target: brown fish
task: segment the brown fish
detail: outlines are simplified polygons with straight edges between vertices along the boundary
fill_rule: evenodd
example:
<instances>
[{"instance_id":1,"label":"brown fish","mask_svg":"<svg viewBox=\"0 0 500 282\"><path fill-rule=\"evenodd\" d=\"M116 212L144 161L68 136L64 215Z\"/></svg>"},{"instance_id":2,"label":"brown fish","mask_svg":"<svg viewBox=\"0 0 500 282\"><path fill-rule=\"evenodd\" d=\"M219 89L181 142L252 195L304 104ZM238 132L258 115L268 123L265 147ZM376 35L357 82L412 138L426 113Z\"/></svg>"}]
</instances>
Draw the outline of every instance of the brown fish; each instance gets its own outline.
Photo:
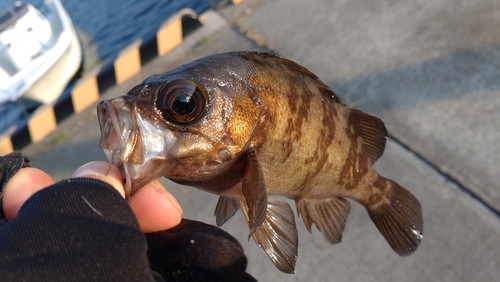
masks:
<instances>
[{"instance_id":1,"label":"brown fish","mask_svg":"<svg viewBox=\"0 0 500 282\"><path fill-rule=\"evenodd\" d=\"M420 204L414 196L395 182L379 175L371 166L383 153L386 141L386 130L382 120L342 104L336 95L310 71L291 61L265 52L232 52L205 57L162 74L151 76L135 87L126 96L100 102L98 106L98 114L101 131L101 145L110 161L120 168L126 179L127 194L132 194L140 187L151 180L164 176L178 183L195 187L220 196L215 211L217 225L222 225L240 208L248 224L251 236L281 271L290 273L294 271L297 254L298 237L293 212L284 200L268 196L283 196L294 200L298 211L310 233L313 223L331 245L340 242L351 204L344 198L350 198L365 206L370 217L394 251L403 256L414 252L423 237L423 223Z\"/></svg>"}]
</instances>

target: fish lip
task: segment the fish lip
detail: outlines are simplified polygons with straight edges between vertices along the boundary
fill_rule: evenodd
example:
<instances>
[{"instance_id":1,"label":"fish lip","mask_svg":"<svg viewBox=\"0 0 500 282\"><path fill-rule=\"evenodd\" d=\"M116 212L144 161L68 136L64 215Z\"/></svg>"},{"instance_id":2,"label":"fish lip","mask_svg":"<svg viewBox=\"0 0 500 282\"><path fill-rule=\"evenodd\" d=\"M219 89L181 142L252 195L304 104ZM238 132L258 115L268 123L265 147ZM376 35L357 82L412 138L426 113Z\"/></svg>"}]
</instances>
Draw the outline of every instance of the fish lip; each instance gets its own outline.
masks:
<instances>
[{"instance_id":1,"label":"fish lip","mask_svg":"<svg viewBox=\"0 0 500 282\"><path fill-rule=\"evenodd\" d=\"M126 166L122 157L123 148L126 148L127 143L124 136L119 133L120 127L119 115L111 100L102 100L97 107L97 114L101 132L101 139L99 145L103 150L109 162L118 167L124 184L125 195L128 197L132 189L132 181L131 177L127 172Z\"/></svg>"},{"instance_id":2,"label":"fish lip","mask_svg":"<svg viewBox=\"0 0 500 282\"><path fill-rule=\"evenodd\" d=\"M144 185L155 179L159 178L175 166L176 164L168 160L168 148L162 147L152 148L156 145L164 143L171 144L175 138L172 134L160 130L137 114L136 108L121 97L113 99L101 101L98 105L97 110L98 119L101 130L101 138L99 146L102 148L109 162L117 166L121 174L124 184L125 195L127 198ZM158 131L162 132L165 142L150 141L148 138L141 138L141 134L147 134L151 135L152 130L157 135ZM144 150L140 147L136 148L132 146L137 142L131 142L133 138L140 143L149 149ZM135 153L141 154L136 158L129 158Z\"/></svg>"},{"instance_id":3,"label":"fish lip","mask_svg":"<svg viewBox=\"0 0 500 282\"><path fill-rule=\"evenodd\" d=\"M113 122L112 116L116 114L113 108L108 100L105 100L100 102L97 106L97 115L100 128L101 136L99 144L99 147L103 149L109 149L112 145L112 141L119 137L117 133L114 128L116 126Z\"/></svg>"},{"instance_id":4,"label":"fish lip","mask_svg":"<svg viewBox=\"0 0 500 282\"><path fill-rule=\"evenodd\" d=\"M108 116L106 107L107 108L106 104L110 103L106 100L99 102L97 106L97 116L101 134L100 138L99 147L104 150L107 146L105 142L110 135L109 118L109 114ZM111 125L112 127L112 122Z\"/></svg>"}]
</instances>

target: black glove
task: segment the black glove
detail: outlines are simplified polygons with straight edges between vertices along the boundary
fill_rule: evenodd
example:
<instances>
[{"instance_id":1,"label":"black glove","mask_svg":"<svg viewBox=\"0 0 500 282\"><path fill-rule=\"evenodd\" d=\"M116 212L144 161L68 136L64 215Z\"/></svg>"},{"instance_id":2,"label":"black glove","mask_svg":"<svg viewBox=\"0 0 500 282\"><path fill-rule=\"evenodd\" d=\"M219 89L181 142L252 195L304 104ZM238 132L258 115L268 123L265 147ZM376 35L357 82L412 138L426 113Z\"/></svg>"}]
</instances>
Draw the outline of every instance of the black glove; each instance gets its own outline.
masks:
<instances>
[{"instance_id":1,"label":"black glove","mask_svg":"<svg viewBox=\"0 0 500 282\"><path fill-rule=\"evenodd\" d=\"M90 178L78 178L62 181L38 192L28 199L14 220L6 221L1 204L1 197L5 184L20 168L29 166L27 159L17 152L0 157L0 276L3 281L250 281L257 281L245 272L247 261L242 248L235 238L219 228L199 222L184 219L179 225L169 230L144 235L140 230L137 220L127 203L115 189L103 182Z\"/></svg>"}]
</instances>

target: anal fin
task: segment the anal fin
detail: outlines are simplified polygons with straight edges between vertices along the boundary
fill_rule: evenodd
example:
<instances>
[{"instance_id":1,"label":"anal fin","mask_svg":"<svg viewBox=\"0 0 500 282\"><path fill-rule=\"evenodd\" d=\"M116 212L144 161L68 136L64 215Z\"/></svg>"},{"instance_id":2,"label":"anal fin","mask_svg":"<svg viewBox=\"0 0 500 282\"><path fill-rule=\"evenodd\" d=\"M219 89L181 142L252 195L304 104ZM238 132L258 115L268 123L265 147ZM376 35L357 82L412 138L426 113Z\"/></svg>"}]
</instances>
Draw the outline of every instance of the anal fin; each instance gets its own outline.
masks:
<instances>
[{"instance_id":1,"label":"anal fin","mask_svg":"<svg viewBox=\"0 0 500 282\"><path fill-rule=\"evenodd\" d=\"M389 179L385 179L392 189L391 204L383 206L375 210L371 210L367 209L370 217L393 250L401 256L409 255L415 251L423 238L423 221L420 203L411 193L403 188L395 182Z\"/></svg>"},{"instance_id":2,"label":"anal fin","mask_svg":"<svg viewBox=\"0 0 500 282\"><path fill-rule=\"evenodd\" d=\"M216 222L217 226L221 226L234 215L239 208L237 201L231 198L220 196L220 197L217 203L214 214L216 217Z\"/></svg>"},{"instance_id":3,"label":"anal fin","mask_svg":"<svg viewBox=\"0 0 500 282\"><path fill-rule=\"evenodd\" d=\"M323 234L326 240L331 244L336 244L341 242L342 236L350 210L350 203L346 200L342 198L310 199L301 198L296 200L297 211L299 216L302 218L307 229L311 234L311 225L314 223L319 231Z\"/></svg>"},{"instance_id":4,"label":"anal fin","mask_svg":"<svg viewBox=\"0 0 500 282\"><path fill-rule=\"evenodd\" d=\"M298 255L298 233L296 228L294 215L289 205L283 200L273 198L269 198L267 204L267 211L264 222L259 226L256 229L251 235L254 240L266 253L275 266L281 271L287 273L293 273ZM247 216L244 211L245 218Z\"/></svg>"}]
</instances>

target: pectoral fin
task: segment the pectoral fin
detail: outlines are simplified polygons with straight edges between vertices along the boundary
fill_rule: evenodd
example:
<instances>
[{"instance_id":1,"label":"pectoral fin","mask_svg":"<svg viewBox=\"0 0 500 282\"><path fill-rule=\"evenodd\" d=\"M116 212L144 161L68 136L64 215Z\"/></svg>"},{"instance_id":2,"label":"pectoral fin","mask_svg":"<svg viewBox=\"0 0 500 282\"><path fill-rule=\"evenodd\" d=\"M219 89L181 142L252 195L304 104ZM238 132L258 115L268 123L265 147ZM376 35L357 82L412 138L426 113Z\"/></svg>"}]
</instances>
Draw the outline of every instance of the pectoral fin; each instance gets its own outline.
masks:
<instances>
[{"instance_id":1,"label":"pectoral fin","mask_svg":"<svg viewBox=\"0 0 500 282\"><path fill-rule=\"evenodd\" d=\"M302 218L307 229L311 234L311 227L313 222L318 229L324 236L327 241L331 244L335 244L341 242L342 236L350 209L350 203L346 200L342 198L312 199L303 199L303 198L296 201L298 215Z\"/></svg>"},{"instance_id":2,"label":"pectoral fin","mask_svg":"<svg viewBox=\"0 0 500 282\"><path fill-rule=\"evenodd\" d=\"M246 156L246 163L247 161L245 172L242 179L242 189L248 209L248 214L249 226L252 234L256 229L264 220L266 215L267 199L267 192L260 171L260 167L258 163L253 149L249 149Z\"/></svg>"},{"instance_id":3,"label":"pectoral fin","mask_svg":"<svg viewBox=\"0 0 500 282\"><path fill-rule=\"evenodd\" d=\"M251 235L257 245L264 249L269 258L280 271L287 273L293 273L298 253L298 234L295 223L293 212L290 207L285 201L273 198L269 198L267 202L267 211L264 222L256 228L255 232ZM249 216L243 212L244 218Z\"/></svg>"},{"instance_id":4,"label":"pectoral fin","mask_svg":"<svg viewBox=\"0 0 500 282\"><path fill-rule=\"evenodd\" d=\"M215 214L216 218L216 222L217 226L221 226L235 214L239 207L237 201L231 198L229 198L221 196L218 201L216 207L214 214Z\"/></svg>"}]
</instances>

